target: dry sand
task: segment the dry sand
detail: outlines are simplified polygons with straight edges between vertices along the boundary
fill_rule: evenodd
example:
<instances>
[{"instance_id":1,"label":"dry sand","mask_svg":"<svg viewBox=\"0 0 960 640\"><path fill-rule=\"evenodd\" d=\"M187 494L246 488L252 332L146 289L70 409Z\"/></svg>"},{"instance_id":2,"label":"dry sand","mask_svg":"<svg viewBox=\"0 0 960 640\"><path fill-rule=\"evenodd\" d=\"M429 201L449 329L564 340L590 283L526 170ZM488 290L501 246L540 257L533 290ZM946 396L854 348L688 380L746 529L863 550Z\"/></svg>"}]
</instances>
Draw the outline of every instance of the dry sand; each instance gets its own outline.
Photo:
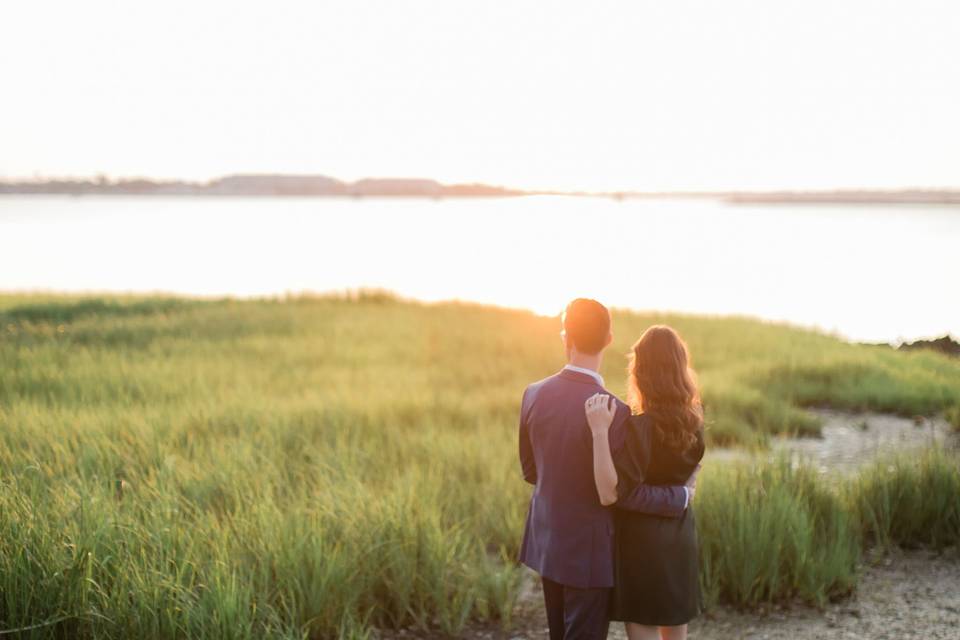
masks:
<instances>
[{"instance_id":1,"label":"dry sand","mask_svg":"<svg viewBox=\"0 0 960 640\"><path fill-rule=\"evenodd\" d=\"M941 554L925 551L895 552L889 555L865 558L861 581L855 595L820 610L805 606L749 612L740 612L721 607L713 610L690 623L689 638L695 640L898 640L910 639L960 640L960 550L954 549ZM505 631L495 628L471 628L459 636L473 640L542 640L549 637L537 578L531 572L526 591L518 607L512 631ZM440 639L446 636L412 631L379 634L384 639ZM626 640L622 624L612 623L608 637L612 640Z\"/></svg>"}]
</instances>

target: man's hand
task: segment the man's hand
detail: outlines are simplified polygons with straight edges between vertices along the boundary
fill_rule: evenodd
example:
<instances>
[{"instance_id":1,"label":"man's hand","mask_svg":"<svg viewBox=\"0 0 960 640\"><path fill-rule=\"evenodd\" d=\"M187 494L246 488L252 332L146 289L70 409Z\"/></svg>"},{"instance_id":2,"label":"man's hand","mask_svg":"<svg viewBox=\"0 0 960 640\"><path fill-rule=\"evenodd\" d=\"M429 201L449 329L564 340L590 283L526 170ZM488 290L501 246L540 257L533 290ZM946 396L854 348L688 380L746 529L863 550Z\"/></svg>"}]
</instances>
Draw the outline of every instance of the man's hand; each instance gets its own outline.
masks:
<instances>
[{"instance_id":1,"label":"man's hand","mask_svg":"<svg viewBox=\"0 0 960 640\"><path fill-rule=\"evenodd\" d=\"M688 504L692 504L695 495L696 489L697 476L702 468L702 464L698 464L697 466L684 485L688 488L689 498Z\"/></svg>"}]
</instances>

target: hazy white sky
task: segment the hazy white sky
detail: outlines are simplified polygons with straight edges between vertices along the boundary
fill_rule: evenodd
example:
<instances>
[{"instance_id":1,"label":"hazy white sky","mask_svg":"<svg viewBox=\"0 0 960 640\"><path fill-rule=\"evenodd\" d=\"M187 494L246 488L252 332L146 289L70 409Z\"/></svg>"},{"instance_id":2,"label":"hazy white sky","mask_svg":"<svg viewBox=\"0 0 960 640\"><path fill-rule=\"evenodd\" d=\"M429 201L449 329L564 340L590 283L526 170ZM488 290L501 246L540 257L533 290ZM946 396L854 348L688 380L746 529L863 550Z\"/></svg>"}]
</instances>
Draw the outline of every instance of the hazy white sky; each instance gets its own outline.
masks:
<instances>
[{"instance_id":1,"label":"hazy white sky","mask_svg":"<svg viewBox=\"0 0 960 640\"><path fill-rule=\"evenodd\" d=\"M447 181L481 181L525 187L683 189L862 186L960 186L960 2L833 0L774 1L468 2L458 0L310 2L171 1L31 0L5 3L0 21L0 175L142 175L202 179L232 172L317 172L349 179L367 176L425 176Z\"/></svg>"}]
</instances>

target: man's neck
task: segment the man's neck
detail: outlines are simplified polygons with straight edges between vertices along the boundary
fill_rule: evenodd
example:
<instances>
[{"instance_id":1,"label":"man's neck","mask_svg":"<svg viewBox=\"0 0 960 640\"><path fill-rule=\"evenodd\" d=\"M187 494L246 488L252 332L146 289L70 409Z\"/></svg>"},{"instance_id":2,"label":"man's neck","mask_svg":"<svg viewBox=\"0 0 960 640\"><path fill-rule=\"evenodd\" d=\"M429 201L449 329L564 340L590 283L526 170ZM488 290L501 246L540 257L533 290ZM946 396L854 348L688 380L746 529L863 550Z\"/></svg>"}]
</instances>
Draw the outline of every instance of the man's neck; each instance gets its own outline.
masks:
<instances>
[{"instance_id":1,"label":"man's neck","mask_svg":"<svg viewBox=\"0 0 960 640\"><path fill-rule=\"evenodd\" d=\"M568 362L571 365L599 372L602 360L602 353L593 355L582 354L576 351L569 353Z\"/></svg>"}]
</instances>

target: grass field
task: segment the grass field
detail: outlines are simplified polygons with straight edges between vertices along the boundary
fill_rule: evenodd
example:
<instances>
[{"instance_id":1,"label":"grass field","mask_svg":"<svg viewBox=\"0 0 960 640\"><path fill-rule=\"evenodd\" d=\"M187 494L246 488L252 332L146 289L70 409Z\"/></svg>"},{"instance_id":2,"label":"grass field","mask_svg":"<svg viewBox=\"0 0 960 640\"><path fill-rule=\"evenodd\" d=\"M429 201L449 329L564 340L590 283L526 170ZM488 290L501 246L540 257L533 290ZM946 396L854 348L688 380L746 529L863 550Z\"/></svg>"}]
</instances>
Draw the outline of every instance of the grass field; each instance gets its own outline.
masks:
<instances>
[{"instance_id":1,"label":"grass field","mask_svg":"<svg viewBox=\"0 0 960 640\"><path fill-rule=\"evenodd\" d=\"M454 634L468 623L490 621L508 626L523 574L514 562L530 489L521 480L516 459L516 415L523 386L558 370L563 363L556 320L521 312L459 304L420 305L370 293L353 297L248 301L0 295L0 629L31 628L20 637L161 638L365 637L371 627L414 626ZM918 460L885 464L839 486L789 464L733 465L705 471L695 506L702 539L703 583L709 600L745 605L792 597L819 603L855 588L857 559L865 545L951 545L960 540L960 472L954 459L935 453ZM711 443L761 447L773 433L816 433L819 423L802 408L815 405L929 415L942 413L960 427L960 363L939 355L846 344L828 336L746 319L616 313L615 338L603 371L612 391L623 393L624 352L648 324L667 321L687 339L703 386Z\"/></svg>"}]
</instances>

